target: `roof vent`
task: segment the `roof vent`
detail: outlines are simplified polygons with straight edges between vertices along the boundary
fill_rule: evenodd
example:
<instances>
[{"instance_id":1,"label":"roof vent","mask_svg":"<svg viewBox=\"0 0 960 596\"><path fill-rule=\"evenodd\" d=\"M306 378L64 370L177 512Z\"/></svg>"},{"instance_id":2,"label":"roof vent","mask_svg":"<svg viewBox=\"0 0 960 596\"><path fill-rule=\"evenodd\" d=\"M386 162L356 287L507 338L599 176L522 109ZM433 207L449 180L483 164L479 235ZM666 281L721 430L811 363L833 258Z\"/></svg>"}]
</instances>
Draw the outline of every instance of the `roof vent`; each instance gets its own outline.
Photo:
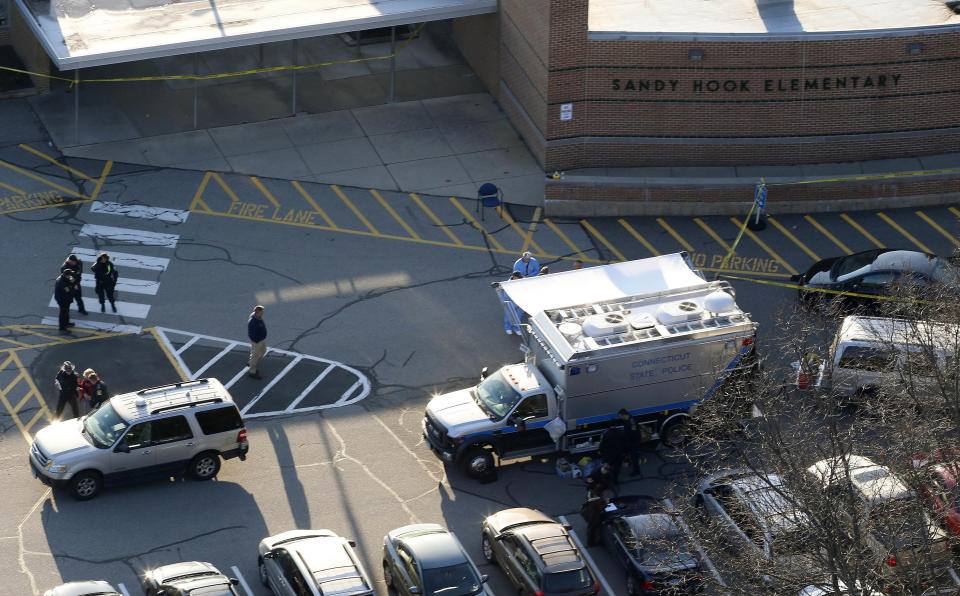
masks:
<instances>
[{"instance_id":1,"label":"roof vent","mask_svg":"<svg viewBox=\"0 0 960 596\"><path fill-rule=\"evenodd\" d=\"M627 314L627 319L631 327L635 330L640 330L656 326L656 319L649 313L643 312Z\"/></svg>"},{"instance_id":2,"label":"roof vent","mask_svg":"<svg viewBox=\"0 0 960 596\"><path fill-rule=\"evenodd\" d=\"M687 300L675 303L665 304L660 307L657 312L657 318L661 324L666 325L676 324L693 320L700 319L702 315L702 308L695 302Z\"/></svg>"},{"instance_id":3,"label":"roof vent","mask_svg":"<svg viewBox=\"0 0 960 596\"><path fill-rule=\"evenodd\" d=\"M147 403L145 399L142 397L137 397L135 401L135 405L137 408L141 408L145 407Z\"/></svg>"},{"instance_id":4,"label":"roof vent","mask_svg":"<svg viewBox=\"0 0 960 596\"><path fill-rule=\"evenodd\" d=\"M625 333L629 327L623 314L617 313L606 313L608 314L590 316L585 319L583 323L583 332L590 337L600 337L610 335Z\"/></svg>"},{"instance_id":5,"label":"roof vent","mask_svg":"<svg viewBox=\"0 0 960 596\"><path fill-rule=\"evenodd\" d=\"M733 311L737 309L734 298L728 293L721 290L717 290L707 295L704 299L704 308L711 313L724 313Z\"/></svg>"},{"instance_id":6,"label":"roof vent","mask_svg":"<svg viewBox=\"0 0 960 596\"><path fill-rule=\"evenodd\" d=\"M569 340L574 339L582 333L582 326L576 323L568 321L560 324L557 329Z\"/></svg>"}]
</instances>

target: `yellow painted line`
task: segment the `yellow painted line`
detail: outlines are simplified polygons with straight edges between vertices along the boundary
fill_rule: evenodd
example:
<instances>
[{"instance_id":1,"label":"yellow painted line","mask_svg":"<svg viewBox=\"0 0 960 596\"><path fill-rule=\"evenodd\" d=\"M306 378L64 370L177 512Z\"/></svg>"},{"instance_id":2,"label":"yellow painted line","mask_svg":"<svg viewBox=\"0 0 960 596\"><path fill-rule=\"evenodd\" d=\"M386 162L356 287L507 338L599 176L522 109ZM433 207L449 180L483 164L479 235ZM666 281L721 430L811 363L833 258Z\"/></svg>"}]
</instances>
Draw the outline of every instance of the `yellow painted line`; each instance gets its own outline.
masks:
<instances>
[{"instance_id":1,"label":"yellow painted line","mask_svg":"<svg viewBox=\"0 0 960 596\"><path fill-rule=\"evenodd\" d=\"M108 176L114 162L112 160L108 160L105 164L100 176L94 189L90 196L90 200L94 199L98 196L107 177Z\"/></svg>"},{"instance_id":2,"label":"yellow painted line","mask_svg":"<svg viewBox=\"0 0 960 596\"><path fill-rule=\"evenodd\" d=\"M929 253L933 252L927 247L890 218L884 212L877 212L876 215L882 219L918 247L924 252Z\"/></svg>"},{"instance_id":3,"label":"yellow painted line","mask_svg":"<svg viewBox=\"0 0 960 596\"><path fill-rule=\"evenodd\" d=\"M773 224L776 228L805 252L809 256L816 261L820 260L819 256L798 239L788 230L772 217L768 217L768 221Z\"/></svg>"},{"instance_id":4,"label":"yellow painted line","mask_svg":"<svg viewBox=\"0 0 960 596\"><path fill-rule=\"evenodd\" d=\"M544 252L542 248L521 228L518 226L512 218L502 206L503 205L498 205L496 208L498 212L521 237L524 241L523 248L520 249L522 253L528 245L533 246L536 256L543 256Z\"/></svg>"},{"instance_id":5,"label":"yellow painted line","mask_svg":"<svg viewBox=\"0 0 960 596\"><path fill-rule=\"evenodd\" d=\"M419 239L421 238L398 214L381 195L376 189L370 189L370 192L380 203L397 221L412 238Z\"/></svg>"},{"instance_id":6,"label":"yellow painted line","mask_svg":"<svg viewBox=\"0 0 960 596\"><path fill-rule=\"evenodd\" d=\"M28 327L22 326L10 326L9 328L15 329L21 332L37 336L51 341L50 343L44 345L50 345L58 343L64 343L68 340L55 336L53 336L41 331L36 331ZM50 327L51 331L54 328ZM29 347L36 347L32 345Z\"/></svg>"},{"instance_id":7,"label":"yellow painted line","mask_svg":"<svg viewBox=\"0 0 960 596\"><path fill-rule=\"evenodd\" d=\"M200 199L208 183L212 176L212 173L208 171L205 174L201 182L196 191L192 201L188 210L193 212L197 204L201 204L209 212L211 212L210 208Z\"/></svg>"},{"instance_id":8,"label":"yellow painted line","mask_svg":"<svg viewBox=\"0 0 960 596\"><path fill-rule=\"evenodd\" d=\"M9 352L6 361L5 359L1 365L0 363L0 371L3 371L12 360L13 362L13 353Z\"/></svg>"},{"instance_id":9,"label":"yellow painted line","mask_svg":"<svg viewBox=\"0 0 960 596\"><path fill-rule=\"evenodd\" d=\"M62 186L47 180L28 171L8 163L0 160L0 165L23 175L27 177L57 189L69 195L82 199L89 199L86 196Z\"/></svg>"},{"instance_id":10,"label":"yellow painted line","mask_svg":"<svg viewBox=\"0 0 960 596\"><path fill-rule=\"evenodd\" d=\"M260 182L258 178L254 176L250 176L250 179L253 183L276 209L280 209L281 205L280 204L264 185Z\"/></svg>"},{"instance_id":11,"label":"yellow painted line","mask_svg":"<svg viewBox=\"0 0 960 596\"><path fill-rule=\"evenodd\" d=\"M32 443L32 437L27 430L20 419L15 414L11 413L11 418L22 434L28 443ZM0 400L9 412L12 412L12 407L7 399L5 394L0 393Z\"/></svg>"},{"instance_id":12,"label":"yellow painted line","mask_svg":"<svg viewBox=\"0 0 960 596\"><path fill-rule=\"evenodd\" d=\"M472 224L477 230L481 231L484 236L489 239L492 244L500 251L507 252L497 239L492 236L456 199L455 197L449 197L449 199L452 203Z\"/></svg>"},{"instance_id":13,"label":"yellow painted line","mask_svg":"<svg viewBox=\"0 0 960 596\"><path fill-rule=\"evenodd\" d=\"M316 212L327 224L330 228L337 229L337 227L332 220L318 204L314 200L299 183L298 181L291 181L291 183Z\"/></svg>"},{"instance_id":14,"label":"yellow painted line","mask_svg":"<svg viewBox=\"0 0 960 596\"><path fill-rule=\"evenodd\" d=\"M18 416L16 415L16 411L7 398L5 393L0 392L0 400L6 409L10 414L10 416L28 443L32 443L32 437L28 431L29 426L25 426ZM49 413L44 402L41 399L41 408L34 417L30 424L31 425L35 422L37 418L45 412ZM18 368L21 372L25 370L22 363L12 352L10 357L13 357ZM33 390L36 391L36 388L27 374L27 382L31 385ZM37 390L37 395L41 394Z\"/></svg>"},{"instance_id":15,"label":"yellow painted line","mask_svg":"<svg viewBox=\"0 0 960 596\"><path fill-rule=\"evenodd\" d=\"M804 219L814 226L818 231L829 239L842 250L845 254L849 255L853 253L849 248L812 217L809 215L805 215ZM869 236L861 227L844 214L840 214L843 219L856 227L865 234Z\"/></svg>"},{"instance_id":16,"label":"yellow painted line","mask_svg":"<svg viewBox=\"0 0 960 596\"><path fill-rule=\"evenodd\" d=\"M853 227L869 240L875 244L878 248L885 248L885 246L881 243L860 225L846 214L842 213L840 216L846 222ZM847 254L852 254L848 248L847 250Z\"/></svg>"},{"instance_id":17,"label":"yellow painted line","mask_svg":"<svg viewBox=\"0 0 960 596\"><path fill-rule=\"evenodd\" d=\"M28 430L37 422L40 417L46 414L49 421L50 418L50 412L45 407L37 411L35 415L31 418L29 422L26 423L25 428Z\"/></svg>"},{"instance_id":18,"label":"yellow painted line","mask_svg":"<svg viewBox=\"0 0 960 596\"><path fill-rule=\"evenodd\" d=\"M444 224L441 221L427 206L416 193L411 192L409 195L435 224L446 233L449 238L458 246L463 246L463 244L455 234Z\"/></svg>"},{"instance_id":19,"label":"yellow painted line","mask_svg":"<svg viewBox=\"0 0 960 596\"><path fill-rule=\"evenodd\" d=\"M2 187L10 190L17 194L22 195L27 195L25 191L7 184L0 182L0 187Z\"/></svg>"},{"instance_id":20,"label":"yellow painted line","mask_svg":"<svg viewBox=\"0 0 960 596\"><path fill-rule=\"evenodd\" d=\"M49 156L44 153L24 144L19 144L20 148L41 158L75 175L91 182L95 181L94 179L86 174L64 164Z\"/></svg>"},{"instance_id":21,"label":"yellow painted line","mask_svg":"<svg viewBox=\"0 0 960 596\"><path fill-rule=\"evenodd\" d=\"M748 228L744 228L745 234L749 237L769 254L773 258L778 262L789 272L793 275L797 275L798 271L796 270L772 249L753 232ZM731 216L730 221L737 225L741 225L741 222Z\"/></svg>"},{"instance_id":22,"label":"yellow painted line","mask_svg":"<svg viewBox=\"0 0 960 596\"><path fill-rule=\"evenodd\" d=\"M527 235L531 241L534 233L542 211L541 207L536 207L533 215L531 223L527 231ZM528 246L528 242L525 242L522 248L521 247L521 252L527 251Z\"/></svg>"},{"instance_id":23,"label":"yellow painted line","mask_svg":"<svg viewBox=\"0 0 960 596\"><path fill-rule=\"evenodd\" d=\"M949 233L943 228L924 213L921 211L914 212L922 219L942 235L952 242L956 246L960 246L960 243L955 236Z\"/></svg>"},{"instance_id":24,"label":"yellow painted line","mask_svg":"<svg viewBox=\"0 0 960 596\"><path fill-rule=\"evenodd\" d=\"M370 232L376 235L381 235L377 230L352 203L340 189L337 185L330 185L330 187L357 217L360 221L366 225Z\"/></svg>"},{"instance_id":25,"label":"yellow painted line","mask_svg":"<svg viewBox=\"0 0 960 596\"><path fill-rule=\"evenodd\" d=\"M40 404L40 408L38 415L45 412L48 418L50 413L46 406L41 393L24 365L16 354L12 354L16 361L17 367L24 373L24 380L30 388L30 393L36 396ZM25 427L29 428L37 418L35 415L34 419Z\"/></svg>"},{"instance_id":26,"label":"yellow painted line","mask_svg":"<svg viewBox=\"0 0 960 596\"><path fill-rule=\"evenodd\" d=\"M90 202L90 199L86 197L82 197L82 198L75 200L25 207L0 211L0 214L16 213L49 208L60 207L77 204L82 204Z\"/></svg>"},{"instance_id":27,"label":"yellow painted line","mask_svg":"<svg viewBox=\"0 0 960 596\"><path fill-rule=\"evenodd\" d=\"M180 377L182 381L187 381L190 379L180 367L176 360L168 349L165 343L161 338L155 328L151 327L151 328L144 329L152 334L160 348L167 357L174 369Z\"/></svg>"},{"instance_id":28,"label":"yellow painted line","mask_svg":"<svg viewBox=\"0 0 960 596\"><path fill-rule=\"evenodd\" d=\"M210 172L211 177L218 182L222 189L226 192L233 202L242 202L239 198L234 192L225 182L217 172Z\"/></svg>"},{"instance_id":29,"label":"yellow painted line","mask_svg":"<svg viewBox=\"0 0 960 596\"><path fill-rule=\"evenodd\" d=\"M960 211L953 207L949 207L948 209L955 215L958 217L960 217Z\"/></svg>"},{"instance_id":30,"label":"yellow painted line","mask_svg":"<svg viewBox=\"0 0 960 596\"><path fill-rule=\"evenodd\" d=\"M689 252L696 252L693 247L662 218L657 218L656 220L659 225L663 228Z\"/></svg>"},{"instance_id":31,"label":"yellow painted line","mask_svg":"<svg viewBox=\"0 0 960 596\"><path fill-rule=\"evenodd\" d=\"M625 256L621 253L597 230L585 219L581 219L579 223L583 226L613 253L621 262L627 260Z\"/></svg>"},{"instance_id":32,"label":"yellow painted line","mask_svg":"<svg viewBox=\"0 0 960 596\"><path fill-rule=\"evenodd\" d=\"M588 259L572 241L548 218L544 218L544 221L551 229L555 233L576 253L579 259L583 261L591 260L593 259ZM599 262L597 259L592 261Z\"/></svg>"},{"instance_id":33,"label":"yellow painted line","mask_svg":"<svg viewBox=\"0 0 960 596\"><path fill-rule=\"evenodd\" d=\"M621 218L617 220L625 229L649 251L651 252L653 256L658 256L662 253L658 251L624 219Z\"/></svg>"},{"instance_id":34,"label":"yellow painted line","mask_svg":"<svg viewBox=\"0 0 960 596\"><path fill-rule=\"evenodd\" d=\"M0 341L4 341L18 346L27 347L31 347L33 345L22 342L7 338L0 337ZM0 366L0 370L2 370L2 366Z\"/></svg>"},{"instance_id":35,"label":"yellow painted line","mask_svg":"<svg viewBox=\"0 0 960 596\"><path fill-rule=\"evenodd\" d=\"M21 373L14 378L4 389L0 389L0 393L8 394L13 387L20 382L23 376L23 370ZM20 409L25 401L31 396L27 395L21 402L17 404L13 412L14 413Z\"/></svg>"},{"instance_id":36,"label":"yellow painted line","mask_svg":"<svg viewBox=\"0 0 960 596\"><path fill-rule=\"evenodd\" d=\"M772 272L754 271L723 268L713 268L703 267L698 270L705 272L714 272L720 274L728 274L732 273L739 274L745 274L768 277L786 278L790 278L792 274L786 273Z\"/></svg>"},{"instance_id":37,"label":"yellow painted line","mask_svg":"<svg viewBox=\"0 0 960 596\"><path fill-rule=\"evenodd\" d=\"M718 244L728 252L732 251L729 245L717 234L702 220L699 218L695 218L692 220L696 223L714 239ZM739 221L736 225L740 226Z\"/></svg>"}]
</instances>

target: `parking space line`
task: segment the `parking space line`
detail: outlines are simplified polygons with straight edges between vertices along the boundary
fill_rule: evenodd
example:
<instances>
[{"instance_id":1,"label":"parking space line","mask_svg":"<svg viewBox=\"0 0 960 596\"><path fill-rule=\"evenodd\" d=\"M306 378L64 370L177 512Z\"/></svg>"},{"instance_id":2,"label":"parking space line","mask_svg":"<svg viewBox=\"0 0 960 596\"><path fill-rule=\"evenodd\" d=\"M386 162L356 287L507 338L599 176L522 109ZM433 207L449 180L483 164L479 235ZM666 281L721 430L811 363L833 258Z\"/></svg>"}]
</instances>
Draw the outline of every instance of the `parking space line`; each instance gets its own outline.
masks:
<instances>
[{"instance_id":1,"label":"parking space line","mask_svg":"<svg viewBox=\"0 0 960 596\"><path fill-rule=\"evenodd\" d=\"M362 386L362 382L358 379L348 390L344 392L340 398L334 403L341 404L348 400L350 396L358 387Z\"/></svg>"},{"instance_id":2,"label":"parking space line","mask_svg":"<svg viewBox=\"0 0 960 596\"><path fill-rule=\"evenodd\" d=\"M885 246L881 243L860 225L845 213L841 213L840 217L851 226L873 243L879 248L885 248ZM852 254L852 252L846 249L847 254Z\"/></svg>"},{"instance_id":3,"label":"parking space line","mask_svg":"<svg viewBox=\"0 0 960 596\"><path fill-rule=\"evenodd\" d=\"M451 231L447 225L443 224L441 220L427 206L416 193L411 192L409 195L435 224L437 226L444 231L451 240L458 246L463 246L463 244L455 234Z\"/></svg>"},{"instance_id":4,"label":"parking space line","mask_svg":"<svg viewBox=\"0 0 960 596\"><path fill-rule=\"evenodd\" d=\"M700 218L697 217L692 219L696 223L714 239L723 249L729 253L731 250L730 246L717 234ZM737 221L738 228L741 224Z\"/></svg>"},{"instance_id":5,"label":"parking space line","mask_svg":"<svg viewBox=\"0 0 960 596\"><path fill-rule=\"evenodd\" d=\"M574 530L570 529L568 532L570 536L574 541L581 553L586 558L588 563L596 575L598 580L608 594L612 596L616 595L605 578L599 570L599 569L589 553L584 547ZM565 516L560 515L557 519L564 525L570 525Z\"/></svg>"},{"instance_id":6,"label":"parking space line","mask_svg":"<svg viewBox=\"0 0 960 596\"><path fill-rule=\"evenodd\" d=\"M513 219L502 205L498 205L496 209L498 212L507 222L521 237L524 241L523 247L520 252L525 251L528 244L532 246L537 256L545 256L545 251L521 228L517 225Z\"/></svg>"},{"instance_id":7,"label":"parking space line","mask_svg":"<svg viewBox=\"0 0 960 596\"><path fill-rule=\"evenodd\" d=\"M604 236L585 219L581 219L580 224L584 227L616 256L619 261L627 261L626 257L615 248Z\"/></svg>"},{"instance_id":8,"label":"parking space line","mask_svg":"<svg viewBox=\"0 0 960 596\"><path fill-rule=\"evenodd\" d=\"M616 220L637 240L649 251L651 252L653 256L659 256L661 253L654 247L625 220L621 218Z\"/></svg>"},{"instance_id":9,"label":"parking space line","mask_svg":"<svg viewBox=\"0 0 960 596\"><path fill-rule=\"evenodd\" d=\"M337 227L332 220L320 206L315 201L297 181L291 181L291 185L294 186L305 200L324 221L326 222L327 226L333 229L337 229Z\"/></svg>"},{"instance_id":10,"label":"parking space line","mask_svg":"<svg viewBox=\"0 0 960 596\"><path fill-rule=\"evenodd\" d=\"M179 349L174 352L179 355L185 351L196 342L199 340L199 336L194 336L183 345Z\"/></svg>"},{"instance_id":11,"label":"parking space line","mask_svg":"<svg viewBox=\"0 0 960 596\"><path fill-rule=\"evenodd\" d=\"M819 232L825 236L841 249L847 255L853 254L850 249L810 215L805 215L804 219L816 228ZM845 218L846 221L855 227L864 234L872 238L865 230L844 214L841 214L841 217Z\"/></svg>"},{"instance_id":12,"label":"parking space line","mask_svg":"<svg viewBox=\"0 0 960 596\"><path fill-rule=\"evenodd\" d=\"M241 411L241 415L246 414L249 410L254 405L298 363L303 359L303 355L299 355L293 359L274 377L270 381ZM269 347L263 357L265 357L273 350Z\"/></svg>"},{"instance_id":13,"label":"parking space line","mask_svg":"<svg viewBox=\"0 0 960 596\"><path fill-rule=\"evenodd\" d=\"M748 228L744 227L743 232L749 237L772 257L777 261L789 272L793 275L797 275L798 271L796 270L764 242L752 231ZM731 217L730 221L737 225L743 225L735 218Z\"/></svg>"},{"instance_id":14,"label":"parking space line","mask_svg":"<svg viewBox=\"0 0 960 596\"><path fill-rule=\"evenodd\" d=\"M369 189L369 191L380 203L397 221L412 238L421 239L419 235L406 223L381 195L376 189Z\"/></svg>"},{"instance_id":15,"label":"parking space line","mask_svg":"<svg viewBox=\"0 0 960 596\"><path fill-rule=\"evenodd\" d=\"M17 194L22 195L26 195L26 191L9 185L4 183L0 182L0 187L2 187L10 190Z\"/></svg>"},{"instance_id":16,"label":"parking space line","mask_svg":"<svg viewBox=\"0 0 960 596\"><path fill-rule=\"evenodd\" d=\"M952 213L958 217L960 217L960 210L958 210L954 207L949 207L948 210Z\"/></svg>"},{"instance_id":17,"label":"parking space line","mask_svg":"<svg viewBox=\"0 0 960 596\"><path fill-rule=\"evenodd\" d=\"M378 231L354 205L340 189L337 185L330 185L330 187L347 206L369 230L372 233L376 235L381 235Z\"/></svg>"},{"instance_id":18,"label":"parking space line","mask_svg":"<svg viewBox=\"0 0 960 596\"><path fill-rule=\"evenodd\" d=\"M73 168L61 163L55 159L25 144L19 144L20 148L41 158L71 173L93 183L95 179Z\"/></svg>"},{"instance_id":19,"label":"parking space line","mask_svg":"<svg viewBox=\"0 0 960 596\"><path fill-rule=\"evenodd\" d=\"M544 221L551 229L555 233L576 253L581 260L587 260L587 257L580 250L549 218L544 218Z\"/></svg>"},{"instance_id":20,"label":"parking space line","mask_svg":"<svg viewBox=\"0 0 960 596\"><path fill-rule=\"evenodd\" d=\"M693 247L662 218L657 218L656 220L659 225L663 228L689 252L691 253L696 252Z\"/></svg>"},{"instance_id":21,"label":"parking space line","mask_svg":"<svg viewBox=\"0 0 960 596\"><path fill-rule=\"evenodd\" d=\"M960 246L960 241L931 219L931 218L921 211L916 211L915 214L917 215L942 235L952 242L956 246Z\"/></svg>"},{"instance_id":22,"label":"parking space line","mask_svg":"<svg viewBox=\"0 0 960 596\"><path fill-rule=\"evenodd\" d=\"M285 410L289 411L295 408L308 394L311 391L336 367L331 363L327 368L322 371L306 388L299 396L297 396Z\"/></svg>"},{"instance_id":23,"label":"parking space line","mask_svg":"<svg viewBox=\"0 0 960 596\"><path fill-rule=\"evenodd\" d=\"M123 595L124 596L130 596L129 591L128 593L127 589L123 583L119 583L117 586Z\"/></svg>"},{"instance_id":24,"label":"parking space line","mask_svg":"<svg viewBox=\"0 0 960 596\"><path fill-rule=\"evenodd\" d=\"M28 171L8 163L4 161L0 160L0 165L23 175L27 177L61 191L68 195L82 199L88 199L88 197L84 195L60 185L49 181L40 176L34 174Z\"/></svg>"},{"instance_id":25,"label":"parking space line","mask_svg":"<svg viewBox=\"0 0 960 596\"><path fill-rule=\"evenodd\" d=\"M480 223L465 209L455 197L449 197L449 199L452 203L472 224L480 232L500 251L508 252Z\"/></svg>"},{"instance_id":26,"label":"parking space line","mask_svg":"<svg viewBox=\"0 0 960 596\"><path fill-rule=\"evenodd\" d=\"M207 371L208 369L236 347L238 345L237 341L229 344L219 353L211 359L202 367L194 373L196 377L202 377L203 373Z\"/></svg>"},{"instance_id":27,"label":"parking space line","mask_svg":"<svg viewBox=\"0 0 960 596\"><path fill-rule=\"evenodd\" d=\"M816 261L820 260L819 256L811 250L773 217L768 217L768 221L773 224L776 228L805 252L809 256Z\"/></svg>"},{"instance_id":28,"label":"parking space line","mask_svg":"<svg viewBox=\"0 0 960 596\"><path fill-rule=\"evenodd\" d=\"M932 253L932 251L903 228L884 213L882 212L877 212L876 215L882 219L923 251L927 253Z\"/></svg>"},{"instance_id":29,"label":"parking space line","mask_svg":"<svg viewBox=\"0 0 960 596\"><path fill-rule=\"evenodd\" d=\"M237 566L231 566L231 570L233 571L234 575L239 581L240 585L241 585L248 596L253 596L253 593L250 588L242 574L240 572Z\"/></svg>"},{"instance_id":30,"label":"parking space line","mask_svg":"<svg viewBox=\"0 0 960 596\"><path fill-rule=\"evenodd\" d=\"M0 402L10 414L10 416L28 443L32 443L32 437L28 431L29 426L31 426L41 414L48 411L43 401L39 400L41 404L41 408L34 417L34 419L26 426L16 414L12 405L9 401L5 392L0 392ZM14 352L10 352L10 356L4 363L3 369L8 363L12 361L16 364L18 369L23 373L24 367ZM29 384L33 385L32 381L28 380ZM36 393L39 397L39 392Z\"/></svg>"},{"instance_id":31,"label":"parking space line","mask_svg":"<svg viewBox=\"0 0 960 596\"><path fill-rule=\"evenodd\" d=\"M536 207L529 227L527 231L527 236L532 241L533 236L542 211L541 207ZM527 250L528 244L526 241L520 251L521 253Z\"/></svg>"}]
</instances>

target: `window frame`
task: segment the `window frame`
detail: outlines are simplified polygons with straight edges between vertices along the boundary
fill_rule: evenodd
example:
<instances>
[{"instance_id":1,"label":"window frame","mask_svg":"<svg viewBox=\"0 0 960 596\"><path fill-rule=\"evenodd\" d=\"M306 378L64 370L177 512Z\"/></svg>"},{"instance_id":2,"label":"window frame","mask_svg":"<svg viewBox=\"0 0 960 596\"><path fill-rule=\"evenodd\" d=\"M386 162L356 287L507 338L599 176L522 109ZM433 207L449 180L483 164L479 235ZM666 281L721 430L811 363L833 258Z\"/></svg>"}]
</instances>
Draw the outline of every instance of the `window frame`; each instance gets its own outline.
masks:
<instances>
[{"instance_id":1,"label":"window frame","mask_svg":"<svg viewBox=\"0 0 960 596\"><path fill-rule=\"evenodd\" d=\"M0 0L0 31L6 30L10 29L11 4L11 0Z\"/></svg>"}]
</instances>

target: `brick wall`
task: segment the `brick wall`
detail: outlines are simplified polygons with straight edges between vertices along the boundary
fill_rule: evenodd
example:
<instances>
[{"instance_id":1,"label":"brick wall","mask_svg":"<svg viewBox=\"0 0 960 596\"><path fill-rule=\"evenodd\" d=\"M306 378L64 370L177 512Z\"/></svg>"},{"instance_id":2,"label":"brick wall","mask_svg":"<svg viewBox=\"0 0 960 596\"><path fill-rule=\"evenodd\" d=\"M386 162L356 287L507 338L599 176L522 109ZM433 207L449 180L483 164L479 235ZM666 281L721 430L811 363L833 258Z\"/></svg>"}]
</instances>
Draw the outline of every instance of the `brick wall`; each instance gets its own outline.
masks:
<instances>
[{"instance_id":1,"label":"brick wall","mask_svg":"<svg viewBox=\"0 0 960 596\"><path fill-rule=\"evenodd\" d=\"M486 14L469 17L460 18L452 20L452 32L453 38L464 57L494 98L499 98L499 60L500 40L498 14Z\"/></svg>"}]
</instances>

